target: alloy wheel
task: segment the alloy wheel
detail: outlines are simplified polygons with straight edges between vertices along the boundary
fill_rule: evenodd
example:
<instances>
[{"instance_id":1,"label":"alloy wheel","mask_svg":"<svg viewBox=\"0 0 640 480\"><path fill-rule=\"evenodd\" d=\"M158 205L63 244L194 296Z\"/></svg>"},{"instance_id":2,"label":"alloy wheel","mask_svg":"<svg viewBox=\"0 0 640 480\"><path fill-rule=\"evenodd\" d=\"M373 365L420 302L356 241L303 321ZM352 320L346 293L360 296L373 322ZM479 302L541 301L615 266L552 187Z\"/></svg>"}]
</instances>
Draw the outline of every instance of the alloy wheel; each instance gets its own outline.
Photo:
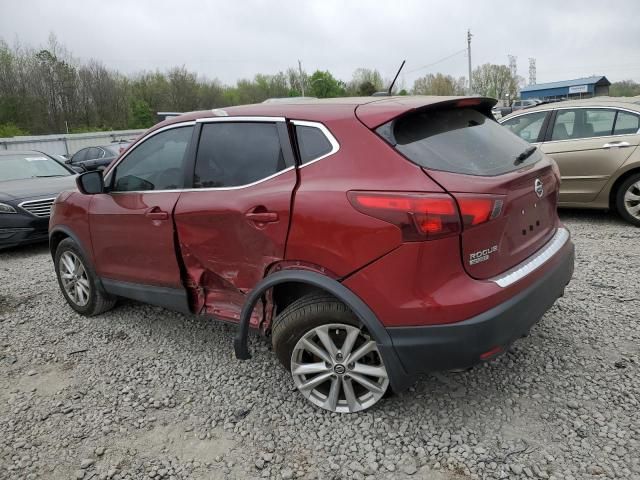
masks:
<instances>
[{"instance_id":1,"label":"alloy wheel","mask_svg":"<svg viewBox=\"0 0 640 480\"><path fill-rule=\"evenodd\" d=\"M70 251L66 251L60 256L59 265L59 271L62 284L65 291L72 302L81 307L85 306L89 302L90 292L90 285L86 270L80 258L74 253Z\"/></svg>"},{"instance_id":2,"label":"alloy wheel","mask_svg":"<svg viewBox=\"0 0 640 480\"><path fill-rule=\"evenodd\" d=\"M299 339L292 353L291 362L291 372L296 386L301 393L314 404L329 411L343 413L351 413L366 409L378 402L384 395L389 384L388 375L375 341L355 326L344 324L330 324L319 326L310 330Z\"/></svg>"},{"instance_id":3,"label":"alloy wheel","mask_svg":"<svg viewBox=\"0 0 640 480\"><path fill-rule=\"evenodd\" d=\"M640 219L640 180L638 182L631 184L627 190L624 195L624 205L627 212L636 219Z\"/></svg>"}]
</instances>

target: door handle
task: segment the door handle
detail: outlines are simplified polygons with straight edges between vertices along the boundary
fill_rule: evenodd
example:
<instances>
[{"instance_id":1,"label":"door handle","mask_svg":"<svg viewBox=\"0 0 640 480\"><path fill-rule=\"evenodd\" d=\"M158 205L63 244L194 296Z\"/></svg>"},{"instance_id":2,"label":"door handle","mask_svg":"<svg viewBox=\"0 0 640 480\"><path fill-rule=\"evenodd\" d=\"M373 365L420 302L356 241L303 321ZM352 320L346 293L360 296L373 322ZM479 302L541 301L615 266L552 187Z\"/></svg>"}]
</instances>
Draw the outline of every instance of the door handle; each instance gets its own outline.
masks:
<instances>
[{"instance_id":1,"label":"door handle","mask_svg":"<svg viewBox=\"0 0 640 480\"><path fill-rule=\"evenodd\" d=\"M620 147L627 147L631 145L628 142L624 141L616 141L604 144L602 148L609 149L607 148Z\"/></svg>"},{"instance_id":2,"label":"door handle","mask_svg":"<svg viewBox=\"0 0 640 480\"><path fill-rule=\"evenodd\" d=\"M246 212L245 217L251 221L258 223L271 223L276 222L280 219L276 212Z\"/></svg>"},{"instance_id":3,"label":"door handle","mask_svg":"<svg viewBox=\"0 0 640 480\"><path fill-rule=\"evenodd\" d=\"M145 212L145 216L150 219L153 220L166 220L170 217L169 216L168 212L164 211L162 211L159 207L155 206L157 207L153 207Z\"/></svg>"}]
</instances>

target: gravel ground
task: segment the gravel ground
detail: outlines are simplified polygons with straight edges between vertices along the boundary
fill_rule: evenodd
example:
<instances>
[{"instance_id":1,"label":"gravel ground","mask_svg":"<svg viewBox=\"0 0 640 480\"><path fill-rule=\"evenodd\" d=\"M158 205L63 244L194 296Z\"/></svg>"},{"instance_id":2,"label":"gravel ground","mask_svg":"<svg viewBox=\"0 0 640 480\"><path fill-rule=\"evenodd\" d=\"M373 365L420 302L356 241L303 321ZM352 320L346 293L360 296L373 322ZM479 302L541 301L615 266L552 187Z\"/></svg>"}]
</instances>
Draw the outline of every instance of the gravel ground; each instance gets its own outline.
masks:
<instances>
[{"instance_id":1,"label":"gravel ground","mask_svg":"<svg viewBox=\"0 0 640 480\"><path fill-rule=\"evenodd\" d=\"M577 246L576 274L566 293L530 335L497 360L465 373L445 373L427 376L404 394L390 397L368 412L342 417L311 407L294 391L292 382L263 340L252 338L253 361L236 362L232 350L233 327L132 302L122 302L115 310L96 318L82 318L66 306L58 289L46 246L25 247L0 254L0 478L90 479L321 478L386 479L553 478L557 479L640 478L640 350L639 311L640 231L610 214L567 211L562 213Z\"/></svg>"}]
</instances>

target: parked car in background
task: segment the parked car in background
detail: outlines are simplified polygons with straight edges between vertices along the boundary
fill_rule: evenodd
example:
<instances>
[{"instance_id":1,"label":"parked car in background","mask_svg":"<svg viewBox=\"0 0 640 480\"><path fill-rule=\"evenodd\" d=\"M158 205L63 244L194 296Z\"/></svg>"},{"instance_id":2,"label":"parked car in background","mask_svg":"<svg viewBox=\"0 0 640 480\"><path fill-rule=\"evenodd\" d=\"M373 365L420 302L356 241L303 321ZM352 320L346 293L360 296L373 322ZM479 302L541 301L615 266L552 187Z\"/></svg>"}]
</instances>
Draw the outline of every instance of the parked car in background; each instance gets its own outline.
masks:
<instances>
[{"instance_id":1,"label":"parked car in background","mask_svg":"<svg viewBox=\"0 0 640 480\"><path fill-rule=\"evenodd\" d=\"M55 160L73 170L74 172L79 173L83 173L87 170L79 164L75 165L69 164L68 162L69 158L67 156L58 154L45 154L47 155Z\"/></svg>"},{"instance_id":2,"label":"parked car in background","mask_svg":"<svg viewBox=\"0 0 640 480\"><path fill-rule=\"evenodd\" d=\"M557 162L562 176L559 205L566 207L609 209L616 210L625 219L636 226L640 226L640 120L640 98L598 97L590 99L542 105L500 119L501 124L549 155Z\"/></svg>"},{"instance_id":3,"label":"parked car in background","mask_svg":"<svg viewBox=\"0 0 640 480\"><path fill-rule=\"evenodd\" d=\"M88 170L104 169L124 151L130 144L130 142L115 142L108 145L84 148L75 153L66 163L71 166L78 166Z\"/></svg>"},{"instance_id":4,"label":"parked car in background","mask_svg":"<svg viewBox=\"0 0 640 480\"><path fill-rule=\"evenodd\" d=\"M495 107L491 110L495 118L498 119L519 110L530 108L542 103L542 101L535 99L529 99L525 100L515 100L511 106Z\"/></svg>"},{"instance_id":5,"label":"parked car in background","mask_svg":"<svg viewBox=\"0 0 640 480\"><path fill-rule=\"evenodd\" d=\"M1 151L0 156L0 249L27 243L48 240L48 228L51 206L56 196L64 190L75 189L75 172L45 154L35 151Z\"/></svg>"},{"instance_id":6,"label":"parked car in background","mask_svg":"<svg viewBox=\"0 0 640 480\"><path fill-rule=\"evenodd\" d=\"M491 116L492 98L403 96L330 99L258 104L184 114L152 128L103 173L94 171L77 177L80 191L58 198L50 225L50 246L61 291L71 308L87 316L110 310L120 296L240 324L234 346L237 358L248 359L247 334L250 327L271 337L276 357L291 373L295 386L312 404L334 412L354 412L374 406L390 387L397 391L408 387L419 373L435 370L465 368L497 356L528 331L563 292L573 273L573 245L557 214L558 173L552 160L496 123Z\"/></svg>"}]
</instances>

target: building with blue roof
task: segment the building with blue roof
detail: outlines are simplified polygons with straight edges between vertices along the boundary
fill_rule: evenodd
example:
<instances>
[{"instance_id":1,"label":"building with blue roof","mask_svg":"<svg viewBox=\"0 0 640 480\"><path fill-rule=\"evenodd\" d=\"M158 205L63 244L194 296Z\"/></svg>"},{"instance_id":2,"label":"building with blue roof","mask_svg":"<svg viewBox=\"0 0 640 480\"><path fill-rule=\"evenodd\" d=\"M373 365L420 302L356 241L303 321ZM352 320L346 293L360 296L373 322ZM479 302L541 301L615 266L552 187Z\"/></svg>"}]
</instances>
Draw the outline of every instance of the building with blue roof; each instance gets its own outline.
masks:
<instances>
[{"instance_id":1,"label":"building with blue roof","mask_svg":"<svg viewBox=\"0 0 640 480\"><path fill-rule=\"evenodd\" d=\"M524 100L537 98L543 100L573 99L586 98L590 98L596 96L604 96L609 95L609 87L612 83L604 76L594 76L578 79L547 83L529 85L521 89L520 94L520 98Z\"/></svg>"}]
</instances>

